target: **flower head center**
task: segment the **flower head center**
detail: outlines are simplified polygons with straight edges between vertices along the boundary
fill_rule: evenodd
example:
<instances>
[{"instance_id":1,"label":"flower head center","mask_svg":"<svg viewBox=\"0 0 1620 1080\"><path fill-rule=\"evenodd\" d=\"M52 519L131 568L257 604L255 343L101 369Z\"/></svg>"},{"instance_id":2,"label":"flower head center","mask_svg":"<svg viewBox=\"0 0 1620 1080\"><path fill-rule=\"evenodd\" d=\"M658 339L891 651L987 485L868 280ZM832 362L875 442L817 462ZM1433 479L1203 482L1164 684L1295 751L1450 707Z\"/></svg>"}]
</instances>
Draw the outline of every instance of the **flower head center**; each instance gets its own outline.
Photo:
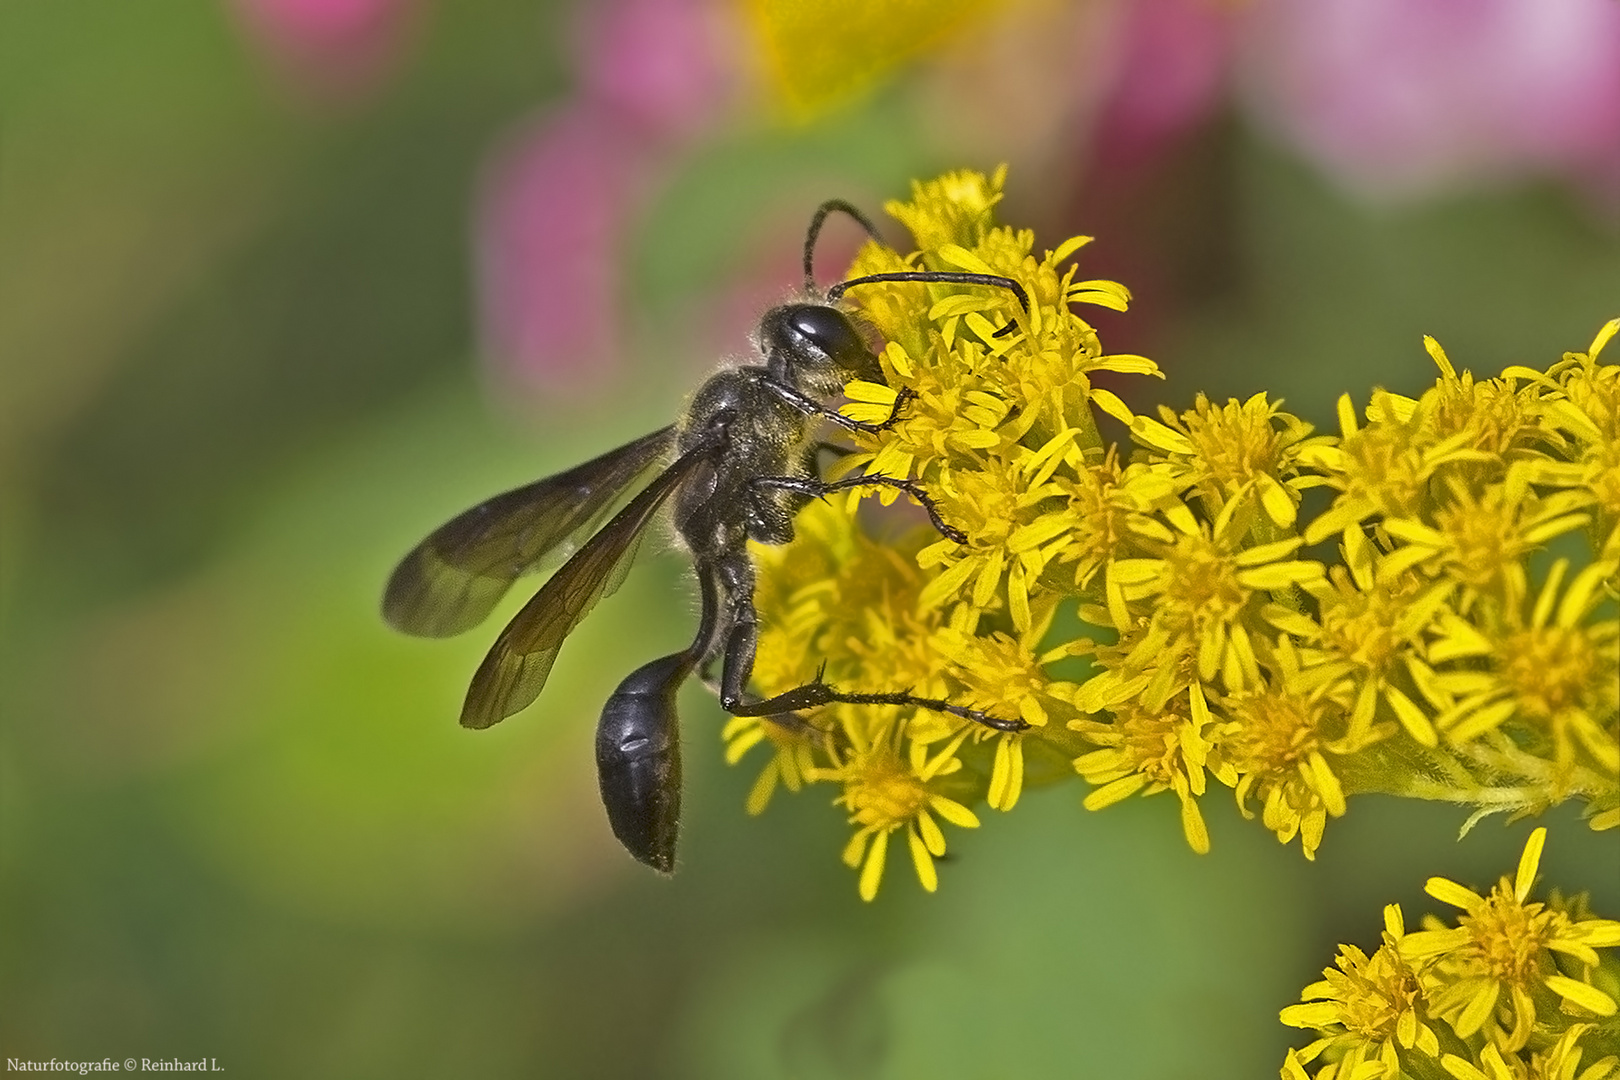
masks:
<instances>
[{"instance_id":1,"label":"flower head center","mask_svg":"<svg viewBox=\"0 0 1620 1080\"><path fill-rule=\"evenodd\" d=\"M1221 407L1214 406L1200 393L1194 409L1181 415L1189 440L1194 444L1213 478L1230 488L1246 483L1258 473L1276 473L1279 441L1269 409L1245 407L1234 400Z\"/></svg>"},{"instance_id":2,"label":"flower head center","mask_svg":"<svg viewBox=\"0 0 1620 1080\"><path fill-rule=\"evenodd\" d=\"M1526 415L1520 397L1495 380L1477 383L1466 372L1460 381L1444 381L1440 384L1434 422L1437 433L1443 436L1465 431L1473 432L1475 446L1496 453L1502 453L1510 449L1521 434L1536 427L1534 421Z\"/></svg>"},{"instance_id":3,"label":"flower head center","mask_svg":"<svg viewBox=\"0 0 1620 1080\"><path fill-rule=\"evenodd\" d=\"M1329 606L1325 605L1322 612L1323 640L1335 652L1375 672L1383 672L1397 653L1398 642L1394 627L1401 613L1400 602L1384 587L1365 592L1353 589L1340 589L1338 598L1342 602Z\"/></svg>"},{"instance_id":4,"label":"flower head center","mask_svg":"<svg viewBox=\"0 0 1620 1080\"><path fill-rule=\"evenodd\" d=\"M1482 905L1472 913L1459 917L1459 925L1468 929L1473 935L1476 959L1493 978L1504 983L1528 987L1538 980L1538 963L1543 953L1550 913L1544 913L1541 903L1522 904L1505 885L1498 885Z\"/></svg>"},{"instance_id":5,"label":"flower head center","mask_svg":"<svg viewBox=\"0 0 1620 1080\"><path fill-rule=\"evenodd\" d=\"M1452 562L1457 578L1476 588L1486 588L1509 566L1517 562L1525 547L1521 539L1512 507L1504 504L1475 503L1463 499L1457 505L1435 511L1435 519L1440 529L1450 541Z\"/></svg>"},{"instance_id":6,"label":"flower head center","mask_svg":"<svg viewBox=\"0 0 1620 1080\"><path fill-rule=\"evenodd\" d=\"M1343 974L1333 982L1343 982L1336 988L1342 996L1339 1007L1340 1020L1348 1030L1369 1039L1386 1039L1396 1035L1397 1025L1402 1014L1411 1011L1419 990L1415 975L1409 967L1399 961L1390 949L1380 949L1370 958L1363 957L1358 950L1343 947L1338 963Z\"/></svg>"},{"instance_id":7,"label":"flower head center","mask_svg":"<svg viewBox=\"0 0 1620 1080\"><path fill-rule=\"evenodd\" d=\"M1149 710L1134 702L1124 705L1115 711L1115 726L1121 737L1119 750L1135 771L1141 773L1152 782L1171 788L1175 779L1187 773L1186 757L1183 743L1192 730L1189 719L1172 708Z\"/></svg>"},{"instance_id":8,"label":"flower head center","mask_svg":"<svg viewBox=\"0 0 1620 1080\"><path fill-rule=\"evenodd\" d=\"M893 828L913 820L927 805L929 792L899 757L891 753L878 752L862 762L859 770L851 779L844 798L855 824L883 829Z\"/></svg>"},{"instance_id":9,"label":"flower head center","mask_svg":"<svg viewBox=\"0 0 1620 1080\"><path fill-rule=\"evenodd\" d=\"M1553 625L1527 630L1513 635L1503 642L1500 652L1504 677L1514 689L1521 707L1533 716L1547 719L1583 704L1593 683L1599 662L1596 649L1580 629Z\"/></svg>"},{"instance_id":10,"label":"flower head center","mask_svg":"<svg viewBox=\"0 0 1620 1080\"><path fill-rule=\"evenodd\" d=\"M1185 624L1205 625L1232 621L1247 600L1250 592L1238 581L1235 563L1209 539L1202 537L1183 537L1165 557L1171 580L1164 594L1165 602Z\"/></svg>"},{"instance_id":11,"label":"flower head center","mask_svg":"<svg viewBox=\"0 0 1620 1080\"><path fill-rule=\"evenodd\" d=\"M1342 448L1354 490L1372 500L1377 507L1389 516L1406 517L1421 504L1427 489L1427 473L1420 453L1405 430L1394 423L1362 428L1344 441Z\"/></svg>"},{"instance_id":12,"label":"flower head center","mask_svg":"<svg viewBox=\"0 0 1620 1080\"><path fill-rule=\"evenodd\" d=\"M1248 761L1248 771L1277 773L1288 771L1320 745L1321 740L1317 729L1322 710L1321 706L1302 695L1280 690L1240 695L1233 702L1233 719L1240 722L1240 733L1222 744Z\"/></svg>"},{"instance_id":13,"label":"flower head center","mask_svg":"<svg viewBox=\"0 0 1620 1080\"><path fill-rule=\"evenodd\" d=\"M1620 379L1614 366L1600 366L1589 360L1586 369L1577 369L1564 384L1564 390L1571 402L1596 425L1606 441L1620 440Z\"/></svg>"}]
</instances>

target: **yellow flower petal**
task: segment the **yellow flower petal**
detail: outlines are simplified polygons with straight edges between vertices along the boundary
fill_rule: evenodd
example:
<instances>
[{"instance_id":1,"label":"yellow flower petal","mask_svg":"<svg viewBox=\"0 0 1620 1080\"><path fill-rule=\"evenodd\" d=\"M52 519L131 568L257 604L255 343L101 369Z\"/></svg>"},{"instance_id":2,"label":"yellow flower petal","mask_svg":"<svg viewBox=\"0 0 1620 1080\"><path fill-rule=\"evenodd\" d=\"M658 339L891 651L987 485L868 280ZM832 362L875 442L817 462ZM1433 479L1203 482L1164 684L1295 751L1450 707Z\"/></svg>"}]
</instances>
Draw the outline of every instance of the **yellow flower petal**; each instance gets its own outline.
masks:
<instances>
[{"instance_id":1,"label":"yellow flower petal","mask_svg":"<svg viewBox=\"0 0 1620 1080\"><path fill-rule=\"evenodd\" d=\"M1181 799L1181 818L1185 836L1190 847L1198 854L1208 854L1211 848L1210 839L1207 826L1195 799L1189 796Z\"/></svg>"},{"instance_id":2,"label":"yellow flower petal","mask_svg":"<svg viewBox=\"0 0 1620 1080\"><path fill-rule=\"evenodd\" d=\"M928 801L929 807L942 818L954 825L965 828L977 828L980 823L977 817L966 807L944 796L932 794Z\"/></svg>"},{"instance_id":3,"label":"yellow flower petal","mask_svg":"<svg viewBox=\"0 0 1620 1080\"><path fill-rule=\"evenodd\" d=\"M1425 891L1434 898L1462 909L1472 914L1485 904L1485 899L1474 892L1457 883L1442 877L1430 877L1426 883Z\"/></svg>"},{"instance_id":4,"label":"yellow flower petal","mask_svg":"<svg viewBox=\"0 0 1620 1080\"><path fill-rule=\"evenodd\" d=\"M1551 975L1544 980L1546 986L1567 1000L1599 1016L1614 1016L1617 1011L1617 1002L1605 992L1589 984L1561 975Z\"/></svg>"},{"instance_id":5,"label":"yellow flower petal","mask_svg":"<svg viewBox=\"0 0 1620 1080\"><path fill-rule=\"evenodd\" d=\"M883 872L889 835L888 831L877 831L873 837L869 848L859 881L859 894L864 901L870 902L876 896Z\"/></svg>"},{"instance_id":6,"label":"yellow flower petal","mask_svg":"<svg viewBox=\"0 0 1620 1080\"><path fill-rule=\"evenodd\" d=\"M1539 868L1539 861L1544 848L1547 834L1545 827L1538 827L1529 835L1517 869L1514 895L1521 904L1527 900Z\"/></svg>"},{"instance_id":7,"label":"yellow flower petal","mask_svg":"<svg viewBox=\"0 0 1620 1080\"><path fill-rule=\"evenodd\" d=\"M1107 784L1090 792L1083 801L1084 807L1089 810L1096 811L1121 801L1141 790L1148 782L1148 778L1142 773L1134 773Z\"/></svg>"},{"instance_id":8,"label":"yellow flower petal","mask_svg":"<svg viewBox=\"0 0 1620 1080\"><path fill-rule=\"evenodd\" d=\"M919 881L927 892L936 892L938 885L938 879L932 856L925 843L915 830L907 829L909 849Z\"/></svg>"}]
</instances>

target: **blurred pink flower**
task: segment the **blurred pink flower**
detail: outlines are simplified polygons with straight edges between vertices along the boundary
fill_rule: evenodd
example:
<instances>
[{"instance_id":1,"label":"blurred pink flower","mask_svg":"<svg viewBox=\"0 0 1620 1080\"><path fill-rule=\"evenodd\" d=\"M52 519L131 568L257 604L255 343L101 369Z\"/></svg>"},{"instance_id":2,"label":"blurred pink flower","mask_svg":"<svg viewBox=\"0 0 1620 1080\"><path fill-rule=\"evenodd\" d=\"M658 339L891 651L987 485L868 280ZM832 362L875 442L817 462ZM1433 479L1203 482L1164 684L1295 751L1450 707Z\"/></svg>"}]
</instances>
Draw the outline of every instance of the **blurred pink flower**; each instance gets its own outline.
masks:
<instances>
[{"instance_id":1,"label":"blurred pink flower","mask_svg":"<svg viewBox=\"0 0 1620 1080\"><path fill-rule=\"evenodd\" d=\"M1098 155L1105 167L1135 164L1152 158L1213 114L1222 102L1232 40L1230 8L1210 0L1134 0L1122 13L1115 49L1117 71L1098 118Z\"/></svg>"},{"instance_id":2,"label":"blurred pink flower","mask_svg":"<svg viewBox=\"0 0 1620 1080\"><path fill-rule=\"evenodd\" d=\"M1244 70L1248 105L1257 116L1347 186L1368 194L1399 197L1425 194L1486 179L1540 172L1594 172L1620 150L1620 4L1606 0L1259 0L1245 28Z\"/></svg>"},{"instance_id":3,"label":"blurred pink flower","mask_svg":"<svg viewBox=\"0 0 1620 1080\"><path fill-rule=\"evenodd\" d=\"M579 87L575 96L517 133L493 155L479 199L475 238L482 346L498 377L517 390L566 392L601 385L619 358L626 307L622 293L622 267L627 231L676 153L701 134L733 99L736 69L724 44L727 7L721 0L610 0L582 10Z\"/></svg>"},{"instance_id":4,"label":"blurred pink flower","mask_svg":"<svg viewBox=\"0 0 1620 1080\"><path fill-rule=\"evenodd\" d=\"M417 5L415 0L231 0L251 38L283 75L300 88L324 95L350 96L375 88L397 59Z\"/></svg>"},{"instance_id":5,"label":"blurred pink flower","mask_svg":"<svg viewBox=\"0 0 1620 1080\"><path fill-rule=\"evenodd\" d=\"M625 234L641 193L638 184L652 156L634 131L602 106L582 103L567 106L528 127L493 155L479 199L475 257L484 353L497 364L497 373L523 390L595 382L611 370L619 352L620 272Z\"/></svg>"},{"instance_id":6,"label":"blurred pink flower","mask_svg":"<svg viewBox=\"0 0 1620 1080\"><path fill-rule=\"evenodd\" d=\"M730 41L730 11L706 0L615 0L584 7L580 31L580 97L610 108L654 134L673 137L694 135L729 101L736 84L736 45Z\"/></svg>"}]
</instances>

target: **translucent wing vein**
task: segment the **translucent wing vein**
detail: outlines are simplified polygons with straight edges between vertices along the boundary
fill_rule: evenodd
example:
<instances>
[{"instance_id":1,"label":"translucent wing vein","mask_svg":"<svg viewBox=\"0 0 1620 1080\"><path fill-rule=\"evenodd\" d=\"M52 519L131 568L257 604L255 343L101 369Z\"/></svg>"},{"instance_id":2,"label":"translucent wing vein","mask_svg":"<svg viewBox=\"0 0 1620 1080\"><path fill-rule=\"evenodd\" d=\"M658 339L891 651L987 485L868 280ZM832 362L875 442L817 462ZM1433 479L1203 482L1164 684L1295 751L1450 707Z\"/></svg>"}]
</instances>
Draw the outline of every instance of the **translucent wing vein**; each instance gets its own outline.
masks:
<instances>
[{"instance_id":1,"label":"translucent wing vein","mask_svg":"<svg viewBox=\"0 0 1620 1080\"><path fill-rule=\"evenodd\" d=\"M564 641L601 599L615 591L627 575L645 529L659 508L711 451L701 447L683 455L636 496L551 577L503 630L473 677L462 712L461 724L471 728L486 728L528 706L539 696Z\"/></svg>"},{"instance_id":2,"label":"translucent wing vein","mask_svg":"<svg viewBox=\"0 0 1620 1080\"><path fill-rule=\"evenodd\" d=\"M383 613L389 624L406 633L427 637L452 637L481 623L519 577L542 568L549 556L594 530L623 494L643 473L666 459L675 441L674 427L666 427L571 469L496 496L464 512L435 530L397 565L384 592Z\"/></svg>"}]
</instances>

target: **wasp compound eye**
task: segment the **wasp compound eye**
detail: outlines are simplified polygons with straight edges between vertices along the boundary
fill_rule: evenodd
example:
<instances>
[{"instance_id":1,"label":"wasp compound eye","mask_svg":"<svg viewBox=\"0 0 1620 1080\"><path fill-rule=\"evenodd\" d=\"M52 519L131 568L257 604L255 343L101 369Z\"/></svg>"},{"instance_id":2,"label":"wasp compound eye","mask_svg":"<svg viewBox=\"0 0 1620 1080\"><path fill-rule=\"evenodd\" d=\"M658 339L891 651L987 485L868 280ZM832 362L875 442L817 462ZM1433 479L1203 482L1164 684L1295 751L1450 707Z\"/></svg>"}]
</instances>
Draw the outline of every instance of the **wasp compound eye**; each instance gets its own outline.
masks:
<instances>
[{"instance_id":1,"label":"wasp compound eye","mask_svg":"<svg viewBox=\"0 0 1620 1080\"><path fill-rule=\"evenodd\" d=\"M760 337L774 374L784 382L800 386L819 395L831 394L850 377L882 382L881 369L868 346L847 315L828 304L802 303L782 306L771 310L761 322Z\"/></svg>"},{"instance_id":2,"label":"wasp compound eye","mask_svg":"<svg viewBox=\"0 0 1620 1080\"><path fill-rule=\"evenodd\" d=\"M866 350L864 344L847 317L835 309L822 305L800 305L789 310L787 322L791 329L803 341L829 357L838 360Z\"/></svg>"},{"instance_id":3,"label":"wasp compound eye","mask_svg":"<svg viewBox=\"0 0 1620 1080\"><path fill-rule=\"evenodd\" d=\"M766 326L766 333L775 339L770 344L788 351L797 359L814 363L825 356L835 363L868 350L846 314L822 304L792 304L786 308L779 308L774 324Z\"/></svg>"}]
</instances>

